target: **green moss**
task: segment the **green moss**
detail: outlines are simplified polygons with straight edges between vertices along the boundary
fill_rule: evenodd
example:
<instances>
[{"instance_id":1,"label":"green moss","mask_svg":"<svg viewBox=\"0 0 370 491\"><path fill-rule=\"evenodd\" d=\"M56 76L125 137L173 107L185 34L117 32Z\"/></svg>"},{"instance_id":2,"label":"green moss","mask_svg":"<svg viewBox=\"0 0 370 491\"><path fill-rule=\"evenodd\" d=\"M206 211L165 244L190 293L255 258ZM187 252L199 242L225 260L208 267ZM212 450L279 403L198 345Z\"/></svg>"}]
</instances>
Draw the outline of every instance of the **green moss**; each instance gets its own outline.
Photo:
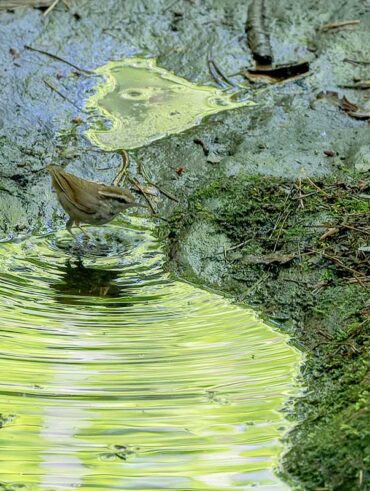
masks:
<instances>
[{"instance_id":1,"label":"green moss","mask_svg":"<svg viewBox=\"0 0 370 491\"><path fill-rule=\"evenodd\" d=\"M294 182L275 178L251 177L215 181L190 196L187 209L177 213L170 223L171 234L168 236L172 251L180 251L196 223L206 222L214 226L214 234L229 239L231 247L212 261L223 271L217 285L241 300L258 307L265 316L285 323L294 340L308 352L307 361L302 369L303 383L307 388L304 394L292 402L286 413L298 423L285 439L289 449L283 459L281 472L297 489L312 490L320 489L339 490L370 489L370 360L368 354L370 349L369 288L370 266L367 253L362 253L360 248L367 245L370 232L368 224L369 201L363 197L370 187L369 177L362 175L360 182L347 177L345 182L331 178L314 183L310 181ZM180 254L177 258L177 267L182 275L195 278L191 262L184 265ZM215 279L202 278L210 287L215 285Z\"/></svg>"}]
</instances>

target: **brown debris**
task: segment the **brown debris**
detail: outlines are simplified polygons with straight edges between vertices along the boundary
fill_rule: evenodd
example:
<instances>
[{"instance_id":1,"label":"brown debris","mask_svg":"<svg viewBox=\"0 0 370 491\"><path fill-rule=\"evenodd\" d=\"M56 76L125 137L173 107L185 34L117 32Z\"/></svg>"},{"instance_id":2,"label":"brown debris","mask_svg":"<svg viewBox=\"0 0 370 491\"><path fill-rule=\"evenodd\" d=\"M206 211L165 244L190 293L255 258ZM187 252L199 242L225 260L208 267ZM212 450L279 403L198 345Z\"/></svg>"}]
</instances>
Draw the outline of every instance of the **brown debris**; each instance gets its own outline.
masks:
<instances>
[{"instance_id":1,"label":"brown debris","mask_svg":"<svg viewBox=\"0 0 370 491\"><path fill-rule=\"evenodd\" d=\"M71 122L77 125L79 125L83 123L83 119L81 117L77 116L73 118L72 118Z\"/></svg>"},{"instance_id":2,"label":"brown debris","mask_svg":"<svg viewBox=\"0 0 370 491\"><path fill-rule=\"evenodd\" d=\"M251 82L263 82L272 84L289 80L297 80L308 74L309 70L309 63L304 61L273 65L274 58L270 40L270 36L267 25L266 6L266 0L252 0L248 9L248 16L246 24L246 29L248 44L252 52L256 65L255 69L250 68L239 73Z\"/></svg>"},{"instance_id":3,"label":"brown debris","mask_svg":"<svg viewBox=\"0 0 370 491\"><path fill-rule=\"evenodd\" d=\"M340 98L338 93L334 91L328 91L326 92L321 92L317 95L317 99L319 100L323 100L324 99L332 103L341 109L346 112L353 112L357 110L358 106L355 104L351 102L344 96Z\"/></svg>"},{"instance_id":4,"label":"brown debris","mask_svg":"<svg viewBox=\"0 0 370 491\"><path fill-rule=\"evenodd\" d=\"M216 63L213 57L213 51L211 47L208 54L207 60L209 71L219 87L223 89L228 89L231 87L238 87L230 78L225 75L221 69Z\"/></svg>"},{"instance_id":5,"label":"brown debris","mask_svg":"<svg viewBox=\"0 0 370 491\"><path fill-rule=\"evenodd\" d=\"M359 108L356 104L349 101L346 97L347 96L343 96L340 100L339 98L339 106L342 111L349 113L355 113Z\"/></svg>"},{"instance_id":6,"label":"brown debris","mask_svg":"<svg viewBox=\"0 0 370 491\"><path fill-rule=\"evenodd\" d=\"M282 64L271 67L259 67L255 69L249 69L242 73L249 81L253 82L260 81L264 81L268 83L276 83L281 82L287 80L293 80L299 78L308 74L309 70L309 64L307 61L295 62L286 64Z\"/></svg>"},{"instance_id":7,"label":"brown debris","mask_svg":"<svg viewBox=\"0 0 370 491\"><path fill-rule=\"evenodd\" d=\"M265 0L252 0L248 9L248 15L245 29L247 34L248 44L252 52L257 65L270 65L273 61L273 54L268 31L266 25L266 7Z\"/></svg>"},{"instance_id":8,"label":"brown debris","mask_svg":"<svg viewBox=\"0 0 370 491\"><path fill-rule=\"evenodd\" d=\"M177 175L181 176L185 170L185 167L181 166L177 167L175 171Z\"/></svg>"},{"instance_id":9,"label":"brown debris","mask_svg":"<svg viewBox=\"0 0 370 491\"><path fill-rule=\"evenodd\" d=\"M328 149L329 150L324 150L323 154L324 153L327 157L332 157L336 155L336 152L334 150Z\"/></svg>"},{"instance_id":10,"label":"brown debris","mask_svg":"<svg viewBox=\"0 0 370 491\"><path fill-rule=\"evenodd\" d=\"M205 156L208 156L209 154L209 149L207 144L200 138L197 137L193 139L193 142L198 145L202 147Z\"/></svg>"},{"instance_id":11,"label":"brown debris","mask_svg":"<svg viewBox=\"0 0 370 491\"><path fill-rule=\"evenodd\" d=\"M275 263L284 264L290 261L296 257L296 254L269 254L265 255L258 256L254 255L247 255L242 258L241 261L244 264L266 264L264 265Z\"/></svg>"},{"instance_id":12,"label":"brown debris","mask_svg":"<svg viewBox=\"0 0 370 491\"><path fill-rule=\"evenodd\" d=\"M49 7L53 2L53 0L1 0L0 3L0 10L11 10L19 8L25 8L29 7L40 8Z\"/></svg>"},{"instance_id":13,"label":"brown debris","mask_svg":"<svg viewBox=\"0 0 370 491\"><path fill-rule=\"evenodd\" d=\"M318 99L325 99L337 106L338 108L347 113L350 117L361 120L370 120L370 111L362 110L357 104L350 102L344 95L341 99L337 92L328 91L330 92L321 93L318 95Z\"/></svg>"},{"instance_id":14,"label":"brown debris","mask_svg":"<svg viewBox=\"0 0 370 491\"><path fill-rule=\"evenodd\" d=\"M344 88L356 90L366 90L370 88L370 80L358 80L351 84L344 84L339 86L339 87Z\"/></svg>"},{"instance_id":15,"label":"brown debris","mask_svg":"<svg viewBox=\"0 0 370 491\"><path fill-rule=\"evenodd\" d=\"M351 112L346 113L350 116L356 119L363 120L370 120L370 112L363 112L359 111L353 112L349 111Z\"/></svg>"},{"instance_id":16,"label":"brown debris","mask_svg":"<svg viewBox=\"0 0 370 491\"><path fill-rule=\"evenodd\" d=\"M336 234L339 230L338 228L334 227L328 227L325 232L320 236L319 240L322 241L326 239L326 238Z\"/></svg>"},{"instance_id":17,"label":"brown debris","mask_svg":"<svg viewBox=\"0 0 370 491\"><path fill-rule=\"evenodd\" d=\"M9 50L9 54L14 58L12 59L18 58L20 55L18 51L14 48L10 48Z\"/></svg>"}]
</instances>

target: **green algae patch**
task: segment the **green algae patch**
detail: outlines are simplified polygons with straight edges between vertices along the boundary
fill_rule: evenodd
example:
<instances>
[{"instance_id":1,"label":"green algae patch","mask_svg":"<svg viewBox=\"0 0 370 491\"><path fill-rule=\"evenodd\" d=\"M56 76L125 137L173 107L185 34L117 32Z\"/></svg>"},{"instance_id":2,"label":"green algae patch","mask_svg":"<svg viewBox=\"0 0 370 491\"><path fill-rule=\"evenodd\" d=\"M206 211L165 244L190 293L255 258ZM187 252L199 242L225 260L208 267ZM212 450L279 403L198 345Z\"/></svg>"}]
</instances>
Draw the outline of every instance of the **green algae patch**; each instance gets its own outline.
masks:
<instances>
[{"instance_id":1,"label":"green algae patch","mask_svg":"<svg viewBox=\"0 0 370 491\"><path fill-rule=\"evenodd\" d=\"M118 62L111 62L97 69L96 73L104 77L104 81L97 87L97 92L86 102L86 109L91 112L90 128L85 135L96 145L106 150L115 150L120 148L131 149L140 147L171 134L179 133L200 123L204 117L215 113L254 104L251 100L246 100L242 102L233 100L233 96L213 87L196 85L183 78L179 77L164 69L157 66L155 59L128 58ZM111 128L107 128L102 125L101 116L107 118L111 123ZM94 118L97 110L100 117Z\"/></svg>"}]
</instances>

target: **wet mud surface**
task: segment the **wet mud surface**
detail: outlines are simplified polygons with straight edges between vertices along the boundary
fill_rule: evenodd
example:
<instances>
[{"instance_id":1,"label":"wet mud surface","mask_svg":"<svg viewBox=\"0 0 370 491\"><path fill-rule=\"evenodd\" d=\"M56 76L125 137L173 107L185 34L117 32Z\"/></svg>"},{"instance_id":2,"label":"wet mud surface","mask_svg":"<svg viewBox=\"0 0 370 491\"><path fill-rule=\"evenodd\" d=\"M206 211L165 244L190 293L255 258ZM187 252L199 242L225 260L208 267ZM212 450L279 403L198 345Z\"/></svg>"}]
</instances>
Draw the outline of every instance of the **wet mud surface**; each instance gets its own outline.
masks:
<instances>
[{"instance_id":1,"label":"wet mud surface","mask_svg":"<svg viewBox=\"0 0 370 491\"><path fill-rule=\"evenodd\" d=\"M210 286L258 308L267 317L283 324L292 336L307 352L307 360L301 373L308 390L288 408L296 425L286 438L287 451L282 462L282 473L297 490L370 489L369 378L368 347L369 339L368 282L360 278L367 275L368 235L338 226L344 224L365 230L368 213L370 155L368 122L356 119L319 95L324 91L335 91L367 111L370 105L366 91L339 88L358 79L369 79L369 66L343 60L370 60L369 36L370 4L359 0L350 2L283 1L270 4L272 48L278 63L308 60L312 70L307 78L250 92L257 105L211 116L199 126L130 152L130 173L145 184L144 176L178 196L179 204L160 196L157 212L170 222L162 221L162 234L168 245L168 268L201 285ZM156 56L158 65L194 83L215 85L207 65L207 54L212 46L214 58L228 76L253 64L244 30L248 3L232 1L96 1L72 1L68 11L61 2L46 18L39 9L22 9L0 13L1 66L0 149L0 227L3 238L62 228L65 219L52 193L49 179L42 169L51 162L66 166L68 171L86 178L111 182L120 163L120 155L94 148L83 134L88 128L82 102L93 94L98 77L87 72L107 63L132 56ZM357 26L323 32L317 29L324 23L360 19ZM75 65L78 69L48 56L25 48L25 44L53 53ZM268 238L278 224L269 241L263 241L257 231L267 228ZM323 225L315 234L307 233L308 225ZM298 184L306 198L289 193ZM339 228L339 232L320 240L329 228ZM246 232L250 229L258 233L251 241L239 246L251 238ZM346 185L348 198L342 195Z\"/></svg>"}]
</instances>

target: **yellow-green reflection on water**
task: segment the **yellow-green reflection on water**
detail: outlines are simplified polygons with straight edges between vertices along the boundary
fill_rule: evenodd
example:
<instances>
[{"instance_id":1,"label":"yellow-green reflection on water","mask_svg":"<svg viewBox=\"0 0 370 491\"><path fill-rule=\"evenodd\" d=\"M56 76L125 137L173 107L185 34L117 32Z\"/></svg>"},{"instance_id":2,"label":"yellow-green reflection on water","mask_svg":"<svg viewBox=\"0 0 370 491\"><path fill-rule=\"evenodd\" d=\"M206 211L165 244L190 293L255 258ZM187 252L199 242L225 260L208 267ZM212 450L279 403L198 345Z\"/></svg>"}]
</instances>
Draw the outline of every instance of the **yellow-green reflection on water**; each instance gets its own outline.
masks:
<instances>
[{"instance_id":1,"label":"yellow-green reflection on water","mask_svg":"<svg viewBox=\"0 0 370 491\"><path fill-rule=\"evenodd\" d=\"M111 121L112 125L111 129L103 128L100 117L94 122L90 116L90 129L85 133L93 143L104 149L109 151L122 148L129 149L137 148L174 133L178 133L200 123L205 116L226 110L254 104L250 101L237 102L229 95L218 89L207 86L198 86L157 66L154 59L130 58L117 62L110 62L95 71L104 77L104 82L98 85L95 94L86 102L86 110L94 114L98 111Z\"/></svg>"},{"instance_id":2,"label":"yellow-green reflection on water","mask_svg":"<svg viewBox=\"0 0 370 491\"><path fill-rule=\"evenodd\" d=\"M28 239L19 243L0 243L0 300L1 304L0 407L5 424L0 430L0 482L8 484L7 491L22 483L29 490L154 490L281 490L289 488L274 476L273 469L281 447L279 441L285 421L279 411L291 390L299 354L286 343L286 337L262 323L252 311L232 304L226 299L172 279L162 269L162 253L147 224L142 220L131 218L94 231L95 245L78 248L66 234Z\"/></svg>"}]
</instances>

